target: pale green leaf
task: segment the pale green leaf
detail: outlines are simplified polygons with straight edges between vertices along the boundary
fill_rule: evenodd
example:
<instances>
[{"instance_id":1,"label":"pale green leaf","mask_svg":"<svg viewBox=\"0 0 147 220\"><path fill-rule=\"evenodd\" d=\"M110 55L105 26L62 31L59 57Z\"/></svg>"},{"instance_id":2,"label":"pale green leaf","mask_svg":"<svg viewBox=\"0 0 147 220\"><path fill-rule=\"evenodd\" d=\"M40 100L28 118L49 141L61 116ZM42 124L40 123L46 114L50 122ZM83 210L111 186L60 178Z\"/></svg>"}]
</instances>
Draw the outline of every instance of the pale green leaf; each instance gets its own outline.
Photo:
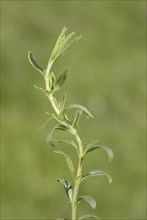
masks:
<instances>
[{"instance_id":1,"label":"pale green leaf","mask_svg":"<svg viewBox=\"0 0 147 220\"><path fill-rule=\"evenodd\" d=\"M85 200L94 210L96 207L96 203L95 199L91 196L86 196L88 195L84 196L80 196L78 199L78 202L82 200Z\"/></svg>"},{"instance_id":2,"label":"pale green leaf","mask_svg":"<svg viewBox=\"0 0 147 220\"><path fill-rule=\"evenodd\" d=\"M58 58L59 52L64 48L61 48L61 44L62 42L65 38L65 34L68 28L64 27L63 28L56 42L53 50L51 55L50 60L54 60L54 61Z\"/></svg>"},{"instance_id":3,"label":"pale green leaf","mask_svg":"<svg viewBox=\"0 0 147 220\"><path fill-rule=\"evenodd\" d=\"M92 214L87 214L85 215L80 217L78 220L89 219L96 219L100 220L100 218Z\"/></svg>"},{"instance_id":4,"label":"pale green leaf","mask_svg":"<svg viewBox=\"0 0 147 220\"><path fill-rule=\"evenodd\" d=\"M67 131L65 132L70 132L69 128L66 126L62 124L58 124L58 125L54 127L50 133L48 134L47 138L47 142L49 142L51 146L56 146L55 143L55 141L52 136L53 136L53 135L56 130ZM54 118L54 115L51 116Z\"/></svg>"},{"instance_id":5,"label":"pale green leaf","mask_svg":"<svg viewBox=\"0 0 147 220\"><path fill-rule=\"evenodd\" d=\"M64 111L66 111L70 109L74 109L75 108L80 110L84 112L88 117L92 117L93 119L93 116L87 108L81 105L77 104L71 104L71 105L65 108Z\"/></svg>"},{"instance_id":6,"label":"pale green leaf","mask_svg":"<svg viewBox=\"0 0 147 220\"><path fill-rule=\"evenodd\" d=\"M79 110L77 111L76 111L74 120L72 124L73 127L76 128L77 128L77 126L79 122L81 116L83 112L84 111Z\"/></svg>"},{"instance_id":7,"label":"pale green leaf","mask_svg":"<svg viewBox=\"0 0 147 220\"><path fill-rule=\"evenodd\" d=\"M42 88L35 85L33 85L34 87L35 88L43 92L45 92L47 91Z\"/></svg>"},{"instance_id":8,"label":"pale green leaf","mask_svg":"<svg viewBox=\"0 0 147 220\"><path fill-rule=\"evenodd\" d=\"M100 170L95 170L88 172L88 173L81 176L81 181L82 181L88 178L98 176L106 176L108 179L109 183L113 182L112 181L112 177L104 171Z\"/></svg>"},{"instance_id":9,"label":"pale green leaf","mask_svg":"<svg viewBox=\"0 0 147 220\"><path fill-rule=\"evenodd\" d=\"M76 145L73 140L53 140L56 142L64 143L68 145L72 146L72 149L73 147L76 151L78 149Z\"/></svg>"},{"instance_id":10,"label":"pale green leaf","mask_svg":"<svg viewBox=\"0 0 147 220\"><path fill-rule=\"evenodd\" d=\"M50 61L54 61L53 62L60 58L62 56L67 52L78 42L81 37L82 36L78 36L74 38L71 37L76 33L73 32L66 36L65 35L65 34L67 30L67 29L65 26L62 30L62 31L57 40L51 55L50 60Z\"/></svg>"},{"instance_id":11,"label":"pale green leaf","mask_svg":"<svg viewBox=\"0 0 147 220\"><path fill-rule=\"evenodd\" d=\"M82 36L80 36L82 35L78 36L74 38L65 45L60 54L58 57L59 58L67 53L72 47L76 45L76 43L80 40Z\"/></svg>"},{"instance_id":12,"label":"pale green leaf","mask_svg":"<svg viewBox=\"0 0 147 220\"><path fill-rule=\"evenodd\" d=\"M68 180L64 179L58 179L57 181L61 183L62 184L63 184L65 191L67 195L67 196L72 203L73 193L72 186L70 182Z\"/></svg>"},{"instance_id":13,"label":"pale green leaf","mask_svg":"<svg viewBox=\"0 0 147 220\"><path fill-rule=\"evenodd\" d=\"M111 162L113 159L113 152L110 147L108 147L104 145L97 144L98 141L95 141L90 144L88 144L85 150L84 155L86 155L86 154L98 149L102 149L106 151L108 155L109 162Z\"/></svg>"},{"instance_id":14,"label":"pale green leaf","mask_svg":"<svg viewBox=\"0 0 147 220\"><path fill-rule=\"evenodd\" d=\"M67 154L60 150L56 150L52 152L63 155L65 158L69 169L73 178L74 178L74 167L71 159Z\"/></svg>"},{"instance_id":15,"label":"pale green leaf","mask_svg":"<svg viewBox=\"0 0 147 220\"><path fill-rule=\"evenodd\" d=\"M63 112L65 106L66 98L66 93L65 93L62 99L60 104L61 112Z\"/></svg>"},{"instance_id":16,"label":"pale green leaf","mask_svg":"<svg viewBox=\"0 0 147 220\"><path fill-rule=\"evenodd\" d=\"M49 118L48 118L44 124L33 134L36 135L47 126L48 122L54 118L51 117Z\"/></svg>"},{"instance_id":17,"label":"pale green leaf","mask_svg":"<svg viewBox=\"0 0 147 220\"><path fill-rule=\"evenodd\" d=\"M41 68L32 54L30 50L28 53L28 57L29 61L35 69L37 69L43 76L44 74L44 72L42 68Z\"/></svg>"}]
</instances>

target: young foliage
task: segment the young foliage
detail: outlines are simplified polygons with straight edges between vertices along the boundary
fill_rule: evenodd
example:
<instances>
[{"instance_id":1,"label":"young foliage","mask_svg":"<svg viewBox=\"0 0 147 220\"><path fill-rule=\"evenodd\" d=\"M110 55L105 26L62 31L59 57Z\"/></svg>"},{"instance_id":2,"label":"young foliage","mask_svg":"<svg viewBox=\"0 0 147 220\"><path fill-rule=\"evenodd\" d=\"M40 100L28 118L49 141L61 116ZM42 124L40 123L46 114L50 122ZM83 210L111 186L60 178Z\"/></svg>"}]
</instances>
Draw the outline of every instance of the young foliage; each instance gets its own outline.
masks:
<instances>
[{"instance_id":1,"label":"young foliage","mask_svg":"<svg viewBox=\"0 0 147 220\"><path fill-rule=\"evenodd\" d=\"M78 159L77 167L76 165L74 168L74 164L71 158L67 153L62 150L54 150L53 152L61 155L65 158L66 162L71 174L72 178L72 185L69 180L63 179L56 180L61 183L63 186L69 201L71 205L71 220L94 219L99 219L98 217L92 214L87 214L82 216L78 218L77 213L77 205L84 200L90 205L92 209L96 209L96 200L91 196L87 195L79 196L79 190L82 182L91 177L102 176L106 176L110 184L112 181L112 177L104 171L100 170L94 170L87 173L83 175L83 164L85 161L86 155L95 150L102 149L108 154L108 158L111 163L113 157L113 153L111 149L107 146L98 144L98 141L95 141L89 144L84 147L84 146L78 132L77 128L81 117L83 113L89 118L93 118L92 113L85 107L79 104L72 104L66 107L66 92L60 101L56 100L55 93L63 87L67 79L68 73L68 68L65 69L61 75L57 78L55 73L52 71L52 67L55 61L57 60L69 51L81 38L81 36L73 36L76 34L73 32L66 36L67 29L68 28L64 27L61 32L56 42L52 52L49 59L47 67L45 70L39 65L34 57L30 51L28 53L28 57L29 61L34 68L42 74L45 84L45 88L37 87L39 86L34 85L34 87L43 93L47 98L51 106L55 113L50 113L46 112L48 118L44 124L37 130L36 134L46 127L50 120L55 120L57 123L55 127L50 131L47 137L47 141L51 146L56 147L57 143L71 147L77 155ZM71 135L71 139L54 139L53 137L54 133L59 130L63 131ZM72 109L74 112L73 118L68 118L70 117L66 113ZM58 220L67 220L64 218L58 218Z\"/></svg>"}]
</instances>

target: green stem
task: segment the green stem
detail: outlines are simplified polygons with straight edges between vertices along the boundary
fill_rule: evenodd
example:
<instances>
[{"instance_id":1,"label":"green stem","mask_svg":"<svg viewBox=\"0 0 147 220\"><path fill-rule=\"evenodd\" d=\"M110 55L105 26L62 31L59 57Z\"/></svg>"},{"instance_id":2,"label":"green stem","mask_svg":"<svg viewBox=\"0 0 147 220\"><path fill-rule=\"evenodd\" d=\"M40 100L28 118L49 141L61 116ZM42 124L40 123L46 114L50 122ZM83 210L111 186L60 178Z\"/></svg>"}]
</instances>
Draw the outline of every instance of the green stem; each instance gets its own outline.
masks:
<instances>
[{"instance_id":1,"label":"green stem","mask_svg":"<svg viewBox=\"0 0 147 220\"><path fill-rule=\"evenodd\" d=\"M53 108L57 115L61 114L60 113L60 112L55 102L52 94L51 93L48 97L51 104Z\"/></svg>"},{"instance_id":2,"label":"green stem","mask_svg":"<svg viewBox=\"0 0 147 220\"><path fill-rule=\"evenodd\" d=\"M79 154L78 163L77 172L74 183L73 199L72 202L72 220L76 220L77 218L77 204L78 196L81 180L82 171L83 153L83 145L81 140L77 132L76 131L75 137L78 143L79 147Z\"/></svg>"},{"instance_id":3,"label":"green stem","mask_svg":"<svg viewBox=\"0 0 147 220\"><path fill-rule=\"evenodd\" d=\"M73 198L71 206L72 206L72 220L76 220L77 218L77 203L79 190L81 181L82 169L82 162L83 158L79 156L78 166L77 170L77 174L75 180L74 185Z\"/></svg>"},{"instance_id":4,"label":"green stem","mask_svg":"<svg viewBox=\"0 0 147 220\"><path fill-rule=\"evenodd\" d=\"M77 204L78 196L81 180L82 170L83 152L83 145L81 140L76 130L72 127L70 122L67 116L68 115L63 115L65 116L63 120L67 125L67 126L71 128L72 134L74 135L79 147L78 164L76 176L74 182L73 198L71 206L72 210L72 220L76 220L77 218ZM60 111L54 100L53 93L52 95L51 93L47 96L53 108L57 115L58 116L60 115ZM52 64L48 64L47 73L44 79L45 79L45 84L46 90L50 91L49 82L49 76L51 69Z\"/></svg>"}]
</instances>

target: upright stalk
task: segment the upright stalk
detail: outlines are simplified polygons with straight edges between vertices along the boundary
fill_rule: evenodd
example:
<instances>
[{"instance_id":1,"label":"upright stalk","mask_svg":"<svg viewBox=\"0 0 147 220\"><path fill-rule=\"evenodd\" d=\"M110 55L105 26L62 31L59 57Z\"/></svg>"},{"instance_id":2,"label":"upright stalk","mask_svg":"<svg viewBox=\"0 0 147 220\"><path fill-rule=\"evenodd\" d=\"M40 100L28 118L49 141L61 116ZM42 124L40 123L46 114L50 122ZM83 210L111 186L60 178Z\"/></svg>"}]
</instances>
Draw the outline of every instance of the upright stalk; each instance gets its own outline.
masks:
<instances>
[{"instance_id":1,"label":"upright stalk","mask_svg":"<svg viewBox=\"0 0 147 220\"><path fill-rule=\"evenodd\" d=\"M72 204L72 220L76 220L77 218L77 202L80 185L82 172L82 159L79 155L78 167L77 168L77 173L74 183L73 199Z\"/></svg>"},{"instance_id":2,"label":"upright stalk","mask_svg":"<svg viewBox=\"0 0 147 220\"><path fill-rule=\"evenodd\" d=\"M71 212L71 216L72 220L76 220L77 218L77 204L78 196L81 180L82 170L83 152L83 145L81 140L77 132L77 130L75 130L75 132L73 134L78 144L79 149L78 162L77 170L75 180L74 178L73 194L73 198L71 203L71 207L72 211ZM60 111L54 100L54 98L53 94L52 94L47 95L47 96L54 110L57 115L58 116L59 116L61 112ZM67 125L68 126L72 128L70 129L73 129L69 120L67 116L66 114L63 120ZM47 91L51 90L50 89L48 77L46 77L45 78L45 86ZM51 64L48 69L47 67L48 70L51 70ZM50 72L48 72L48 76L49 76Z\"/></svg>"},{"instance_id":3,"label":"upright stalk","mask_svg":"<svg viewBox=\"0 0 147 220\"><path fill-rule=\"evenodd\" d=\"M77 36L73 38L74 32L66 36L65 34L68 28L64 27L56 42L56 43L50 57L46 70L44 70L37 62L30 50L28 54L28 58L33 67L39 71L44 78L45 84L45 89L35 86L35 87L43 92L47 97L55 113L56 114L49 114L50 118L40 128L44 128L47 123L50 119L54 119L58 123L49 133L47 138L50 145L55 147L57 142L68 144L70 146L75 150L78 156L78 162L76 172L74 167L73 162L68 154L62 150L54 150L53 152L64 156L72 177L73 185L69 180L65 179L57 179L63 186L69 201L71 205L71 220L78 220L94 218L95 219L99 219L98 217L92 214L87 214L80 217L77 216L77 207L78 203L84 200L94 209L96 208L96 203L95 199L91 196L85 195L79 195L79 191L81 182L86 179L90 177L99 176L106 176L111 184L112 180L111 176L104 171L100 170L92 170L85 174L82 173L83 163L83 159L85 162L85 155L97 149L101 148L107 152L110 162L113 158L113 154L112 150L108 147L103 145L99 145L97 141L95 141L89 144L84 148L82 142L78 133L77 128L80 118L83 113L89 118L93 118L93 116L89 110L83 106L78 104L72 104L65 107L66 95L63 96L62 100L58 102L54 96L54 93L61 89L67 79L68 69L67 67L62 74L57 78L55 74L51 71L53 63L59 58L61 57L71 48L78 42L81 36ZM68 133L72 134L77 143L72 140L53 140L53 133L57 130L61 130ZM74 118L70 119L69 120L67 112L71 109L76 109L75 111Z\"/></svg>"}]
</instances>

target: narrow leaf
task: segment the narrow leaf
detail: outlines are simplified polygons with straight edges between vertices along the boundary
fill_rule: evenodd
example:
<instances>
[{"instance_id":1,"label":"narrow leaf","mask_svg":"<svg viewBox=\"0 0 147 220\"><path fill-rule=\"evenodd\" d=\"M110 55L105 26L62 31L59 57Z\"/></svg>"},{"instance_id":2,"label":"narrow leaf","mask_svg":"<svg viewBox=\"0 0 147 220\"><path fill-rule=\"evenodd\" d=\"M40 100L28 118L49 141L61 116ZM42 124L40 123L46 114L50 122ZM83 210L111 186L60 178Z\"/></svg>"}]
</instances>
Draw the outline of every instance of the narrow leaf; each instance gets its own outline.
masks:
<instances>
[{"instance_id":1,"label":"narrow leaf","mask_svg":"<svg viewBox=\"0 0 147 220\"><path fill-rule=\"evenodd\" d=\"M54 60L54 61L58 58L59 52L59 48L60 50L63 48L60 49L61 42L65 39L65 33L67 30L66 26L65 28L64 26L56 42L51 55L50 60Z\"/></svg>"},{"instance_id":2,"label":"narrow leaf","mask_svg":"<svg viewBox=\"0 0 147 220\"><path fill-rule=\"evenodd\" d=\"M66 93L65 93L61 101L61 112L63 112L66 100Z\"/></svg>"},{"instance_id":3,"label":"narrow leaf","mask_svg":"<svg viewBox=\"0 0 147 220\"><path fill-rule=\"evenodd\" d=\"M76 128L77 128L78 123L83 112L84 111L79 110L77 111L76 111L74 120L72 124L73 127Z\"/></svg>"},{"instance_id":4,"label":"narrow leaf","mask_svg":"<svg viewBox=\"0 0 147 220\"><path fill-rule=\"evenodd\" d=\"M67 195L67 196L72 203L73 192L71 183L67 180L65 179L58 179L57 181L61 183L62 184L63 184L65 191Z\"/></svg>"},{"instance_id":5,"label":"narrow leaf","mask_svg":"<svg viewBox=\"0 0 147 220\"><path fill-rule=\"evenodd\" d=\"M93 142L89 143L86 147L88 148L96 146L98 142L98 140L94 140Z\"/></svg>"},{"instance_id":6,"label":"narrow leaf","mask_svg":"<svg viewBox=\"0 0 147 220\"><path fill-rule=\"evenodd\" d=\"M60 124L56 127L56 130L60 130L70 132L69 128L67 126Z\"/></svg>"},{"instance_id":7,"label":"narrow leaf","mask_svg":"<svg viewBox=\"0 0 147 220\"><path fill-rule=\"evenodd\" d=\"M69 41L62 51L59 57L63 56L63 55L69 51L73 46L75 46L76 43L80 40L82 36L80 35L76 37Z\"/></svg>"},{"instance_id":8,"label":"narrow leaf","mask_svg":"<svg viewBox=\"0 0 147 220\"><path fill-rule=\"evenodd\" d=\"M50 118L46 120L46 122L34 133L34 137L36 135L47 126L48 122L53 119L51 116Z\"/></svg>"},{"instance_id":9,"label":"narrow leaf","mask_svg":"<svg viewBox=\"0 0 147 220\"><path fill-rule=\"evenodd\" d=\"M42 73L44 73L43 69L42 69L36 61L36 60L32 54L30 50L28 53L28 57L29 61L35 69L37 69L43 76L44 74Z\"/></svg>"},{"instance_id":10,"label":"narrow leaf","mask_svg":"<svg viewBox=\"0 0 147 220\"><path fill-rule=\"evenodd\" d=\"M112 181L112 177L104 171L100 170L95 170L91 171L88 173L81 176L81 179L82 181L90 177L101 176L106 176L108 179L109 183L113 182Z\"/></svg>"},{"instance_id":11,"label":"narrow leaf","mask_svg":"<svg viewBox=\"0 0 147 220\"><path fill-rule=\"evenodd\" d=\"M69 109L75 109L73 108L79 109L85 113L88 117L92 117L93 119L93 116L88 109L81 105L77 104L71 104L71 105L65 108L64 111L67 111Z\"/></svg>"},{"instance_id":12,"label":"narrow leaf","mask_svg":"<svg viewBox=\"0 0 147 220\"><path fill-rule=\"evenodd\" d=\"M85 200L94 210L96 207L96 203L95 199L91 196L80 196L78 199L78 201Z\"/></svg>"},{"instance_id":13,"label":"narrow leaf","mask_svg":"<svg viewBox=\"0 0 147 220\"><path fill-rule=\"evenodd\" d=\"M72 161L68 155L62 151L60 150L55 150L54 153L60 154L64 156L66 160L68 166L72 176L74 179L74 167Z\"/></svg>"},{"instance_id":14,"label":"narrow leaf","mask_svg":"<svg viewBox=\"0 0 147 220\"><path fill-rule=\"evenodd\" d=\"M55 126L47 136L47 143L48 141L50 145L54 147L56 146L54 141L53 137L52 137L55 131L59 125L58 125L56 126Z\"/></svg>"},{"instance_id":15,"label":"narrow leaf","mask_svg":"<svg viewBox=\"0 0 147 220\"><path fill-rule=\"evenodd\" d=\"M56 83L55 91L59 91L57 90L61 89L65 82L67 78L68 73L68 69L67 67L64 71L59 77L56 82Z\"/></svg>"},{"instance_id":16,"label":"narrow leaf","mask_svg":"<svg viewBox=\"0 0 147 220\"><path fill-rule=\"evenodd\" d=\"M47 142L49 142L51 146L56 146L55 143L55 141L52 136L53 136L53 135L56 130L67 131L65 132L70 132L70 131L67 126L66 126L62 124L58 124L58 125L54 127L50 133L48 134L47 138ZM54 118L54 115L51 116Z\"/></svg>"},{"instance_id":17,"label":"narrow leaf","mask_svg":"<svg viewBox=\"0 0 147 220\"><path fill-rule=\"evenodd\" d=\"M75 149L76 151L77 149L77 147L73 140L53 140L56 142L64 143L68 145L73 146L71 147Z\"/></svg>"},{"instance_id":18,"label":"narrow leaf","mask_svg":"<svg viewBox=\"0 0 147 220\"><path fill-rule=\"evenodd\" d=\"M96 219L100 220L100 218L92 214L87 214L85 215L80 217L78 220L89 219Z\"/></svg>"},{"instance_id":19,"label":"narrow leaf","mask_svg":"<svg viewBox=\"0 0 147 220\"><path fill-rule=\"evenodd\" d=\"M34 87L35 88L43 92L45 92L47 91L42 88L35 85L33 85Z\"/></svg>"},{"instance_id":20,"label":"narrow leaf","mask_svg":"<svg viewBox=\"0 0 147 220\"><path fill-rule=\"evenodd\" d=\"M102 149L106 151L108 155L109 162L111 162L113 159L113 152L110 147L109 147L102 145L97 144L97 141L95 141L90 144L88 144L85 150L84 155L86 155L88 153L98 149Z\"/></svg>"}]
</instances>

